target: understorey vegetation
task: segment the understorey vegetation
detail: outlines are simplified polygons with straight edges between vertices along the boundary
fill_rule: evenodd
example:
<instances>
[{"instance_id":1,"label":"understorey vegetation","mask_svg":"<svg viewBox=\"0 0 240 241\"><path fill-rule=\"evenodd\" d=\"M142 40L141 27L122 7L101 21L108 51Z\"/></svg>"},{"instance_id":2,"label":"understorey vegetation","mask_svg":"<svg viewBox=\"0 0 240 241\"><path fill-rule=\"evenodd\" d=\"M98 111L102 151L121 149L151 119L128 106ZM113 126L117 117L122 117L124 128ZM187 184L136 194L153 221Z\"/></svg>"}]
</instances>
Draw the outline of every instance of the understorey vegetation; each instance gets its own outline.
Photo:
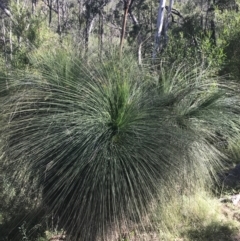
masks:
<instances>
[{"instance_id":1,"label":"understorey vegetation","mask_svg":"<svg viewBox=\"0 0 240 241\"><path fill-rule=\"evenodd\" d=\"M79 241L196 240L223 240L232 241L240 234L240 218L236 206L239 187L237 170L228 175L228 171L239 162L240 108L240 67L238 57L240 47L238 43L239 25L238 1L159 1L159 6L152 0L100 1L13 1L0 2L1 18L0 95L0 241L36 241L59 240ZM231 176L235 177L233 186L231 180ZM223 199L231 202L221 203Z\"/></svg>"}]
</instances>

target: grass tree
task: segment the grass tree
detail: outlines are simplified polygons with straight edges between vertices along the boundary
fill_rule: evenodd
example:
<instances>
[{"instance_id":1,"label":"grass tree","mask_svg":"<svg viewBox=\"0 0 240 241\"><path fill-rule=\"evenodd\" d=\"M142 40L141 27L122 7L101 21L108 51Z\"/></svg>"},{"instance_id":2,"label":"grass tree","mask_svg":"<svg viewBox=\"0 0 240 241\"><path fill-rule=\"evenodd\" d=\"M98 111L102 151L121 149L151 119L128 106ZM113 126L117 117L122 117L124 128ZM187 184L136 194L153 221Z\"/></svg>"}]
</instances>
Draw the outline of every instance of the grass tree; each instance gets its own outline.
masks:
<instances>
[{"instance_id":1,"label":"grass tree","mask_svg":"<svg viewBox=\"0 0 240 241\"><path fill-rule=\"evenodd\" d=\"M162 97L166 96L167 102L165 108L170 108L172 113L174 114L173 125L177 125L194 136L194 142L191 143L189 151L190 159L193 163L189 165L191 173L193 171L192 166L196 165L196 173L193 175L199 175L199 180L210 180L215 171L219 171L220 166L218 166L223 164L218 160L224 160L224 147L222 143L224 139L226 145L227 141L236 138L239 134L239 110L237 84L230 81L225 81L223 78L214 76L210 68L202 69L202 67L194 66L188 67L184 65L180 66L173 65L170 69L166 66L161 68L160 77L156 85L159 93ZM202 171L199 171L200 165L205 168L206 177L202 179ZM211 164L216 163L211 167L207 165Z\"/></svg>"},{"instance_id":2,"label":"grass tree","mask_svg":"<svg viewBox=\"0 0 240 241\"><path fill-rule=\"evenodd\" d=\"M231 137L239 127L239 98L232 87L209 77L206 72L198 69L191 70L184 68L161 69L160 78L154 78L145 67L140 68L131 57L106 57L103 62L89 61L88 65L66 53L59 52L37 59L32 58L32 64L38 69L29 73L17 73L8 78L8 90L1 99L4 123L0 128L3 139L4 163L19 181L31 180L35 176L43 190L43 202L57 218L71 240L110 240L114 232L120 233L136 224L146 225L147 217L153 210L157 202L164 203L163 190L170 196L173 189L182 190L187 183L208 181L219 166L222 154L215 144L219 137L218 133Z\"/></svg>"}]
</instances>

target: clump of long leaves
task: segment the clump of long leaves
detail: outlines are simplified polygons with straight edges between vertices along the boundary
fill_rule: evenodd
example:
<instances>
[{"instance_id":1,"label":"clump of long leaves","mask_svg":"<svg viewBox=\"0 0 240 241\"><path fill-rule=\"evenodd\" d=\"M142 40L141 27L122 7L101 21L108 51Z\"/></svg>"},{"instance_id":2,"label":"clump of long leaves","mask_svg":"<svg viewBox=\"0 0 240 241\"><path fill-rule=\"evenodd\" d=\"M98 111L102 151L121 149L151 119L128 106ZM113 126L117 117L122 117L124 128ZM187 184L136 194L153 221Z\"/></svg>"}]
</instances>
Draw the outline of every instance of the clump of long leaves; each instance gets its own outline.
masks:
<instances>
[{"instance_id":1,"label":"clump of long leaves","mask_svg":"<svg viewBox=\"0 0 240 241\"><path fill-rule=\"evenodd\" d=\"M215 174L220 171L223 162L226 158L225 154L228 143L234 139L239 137L239 88L238 84L215 75L210 68L204 69L200 66L189 66L191 67L173 65L170 69L165 66L162 66L159 79L155 83L158 93L167 100L166 105L175 116L172 120L174 125L178 126L194 136L194 141L190 146L187 158L190 158L187 164L188 173L187 180L198 177L199 181L206 182L208 186L212 176L216 178ZM189 165L190 160L193 162Z\"/></svg>"},{"instance_id":2,"label":"clump of long leaves","mask_svg":"<svg viewBox=\"0 0 240 241\"><path fill-rule=\"evenodd\" d=\"M19 181L38 177L39 187L43 186L43 201L59 219L71 240L107 240L113 230L120 232L135 223L141 223L153 208L155 202L165 200L161 195L164 190L178 186L179 190L187 183L197 179L199 183L210 179L219 165L222 154L215 144L218 139L218 134L231 136L234 131L239 129L238 115L239 111L238 98L233 89L210 78L201 71L183 72L187 69L172 69L168 76L162 69L160 80L156 82L144 68L139 68L131 58L107 58L101 63L94 62L87 65L80 61L65 54L58 53L34 63L38 70L15 75L8 79L8 93L1 101L3 108L2 114L5 124L1 126L4 156L4 163Z\"/></svg>"}]
</instances>

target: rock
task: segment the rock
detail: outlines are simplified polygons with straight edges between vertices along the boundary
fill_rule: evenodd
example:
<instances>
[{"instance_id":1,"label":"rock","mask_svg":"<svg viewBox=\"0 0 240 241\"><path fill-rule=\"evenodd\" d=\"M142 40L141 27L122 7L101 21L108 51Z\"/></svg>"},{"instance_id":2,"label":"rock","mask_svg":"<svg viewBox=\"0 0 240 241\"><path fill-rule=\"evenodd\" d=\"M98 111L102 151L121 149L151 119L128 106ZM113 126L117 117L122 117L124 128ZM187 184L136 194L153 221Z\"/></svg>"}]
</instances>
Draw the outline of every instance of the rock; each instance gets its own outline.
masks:
<instances>
[{"instance_id":1,"label":"rock","mask_svg":"<svg viewBox=\"0 0 240 241\"><path fill-rule=\"evenodd\" d=\"M235 206L236 205L237 205L240 200L240 194L235 195L231 196L231 200Z\"/></svg>"},{"instance_id":2,"label":"rock","mask_svg":"<svg viewBox=\"0 0 240 241\"><path fill-rule=\"evenodd\" d=\"M229 170L229 171L223 179L223 185L226 186L233 188L240 187L240 164L236 165L233 169Z\"/></svg>"}]
</instances>

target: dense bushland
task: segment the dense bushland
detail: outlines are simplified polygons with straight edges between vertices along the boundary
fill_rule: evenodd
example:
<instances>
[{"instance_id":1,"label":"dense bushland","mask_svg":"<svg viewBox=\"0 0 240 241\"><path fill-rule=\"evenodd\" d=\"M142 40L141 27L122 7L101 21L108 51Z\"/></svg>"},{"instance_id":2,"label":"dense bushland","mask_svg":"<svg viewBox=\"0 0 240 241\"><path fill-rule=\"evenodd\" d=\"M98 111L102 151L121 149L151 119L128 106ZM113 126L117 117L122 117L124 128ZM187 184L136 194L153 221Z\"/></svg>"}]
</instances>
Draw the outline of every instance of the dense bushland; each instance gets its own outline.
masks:
<instances>
[{"instance_id":1,"label":"dense bushland","mask_svg":"<svg viewBox=\"0 0 240 241\"><path fill-rule=\"evenodd\" d=\"M223 23L232 12L216 13L218 26L224 27L218 33L217 43L213 43L210 29L202 30L198 6L190 5L178 6L187 15L187 9L192 9L192 13L185 16L182 24L170 27L167 45L162 48L155 59L147 58L152 53L147 40L144 48L146 58L136 58L136 46L130 41L125 43L126 51L119 55L118 49L105 43L105 47L95 52L96 46L88 46L87 51L82 51L68 34L59 36L44 25L44 19L34 15L29 23L27 10L12 1L12 11L18 12L19 22L23 21L23 31L17 29L13 34L17 41L15 52L3 52L1 60L0 97L0 123L1 177L0 195L4 201L0 202L0 225L3 231L1 240L44 240L45 231L63 230L69 240L104 240L125 239L120 235L131 235L140 232L156 232L161 238L170 240L181 235L189 238L202 235L190 229L191 222L196 222L197 227L223 230L225 227L230 235L237 230L232 222L225 222L216 214L209 215L209 222L205 225L200 212L209 212L209 206L203 199L211 200L209 205L215 203L206 192L215 189L218 178L231 157L231 151L238 154L240 119L240 106L238 62L236 55L238 48L236 38L239 34L237 28L229 30ZM189 218L183 225L183 230L179 231L178 222L183 222L185 215ZM232 27L238 23L238 17L230 23ZM186 210L187 201L195 203Z\"/></svg>"}]
</instances>

